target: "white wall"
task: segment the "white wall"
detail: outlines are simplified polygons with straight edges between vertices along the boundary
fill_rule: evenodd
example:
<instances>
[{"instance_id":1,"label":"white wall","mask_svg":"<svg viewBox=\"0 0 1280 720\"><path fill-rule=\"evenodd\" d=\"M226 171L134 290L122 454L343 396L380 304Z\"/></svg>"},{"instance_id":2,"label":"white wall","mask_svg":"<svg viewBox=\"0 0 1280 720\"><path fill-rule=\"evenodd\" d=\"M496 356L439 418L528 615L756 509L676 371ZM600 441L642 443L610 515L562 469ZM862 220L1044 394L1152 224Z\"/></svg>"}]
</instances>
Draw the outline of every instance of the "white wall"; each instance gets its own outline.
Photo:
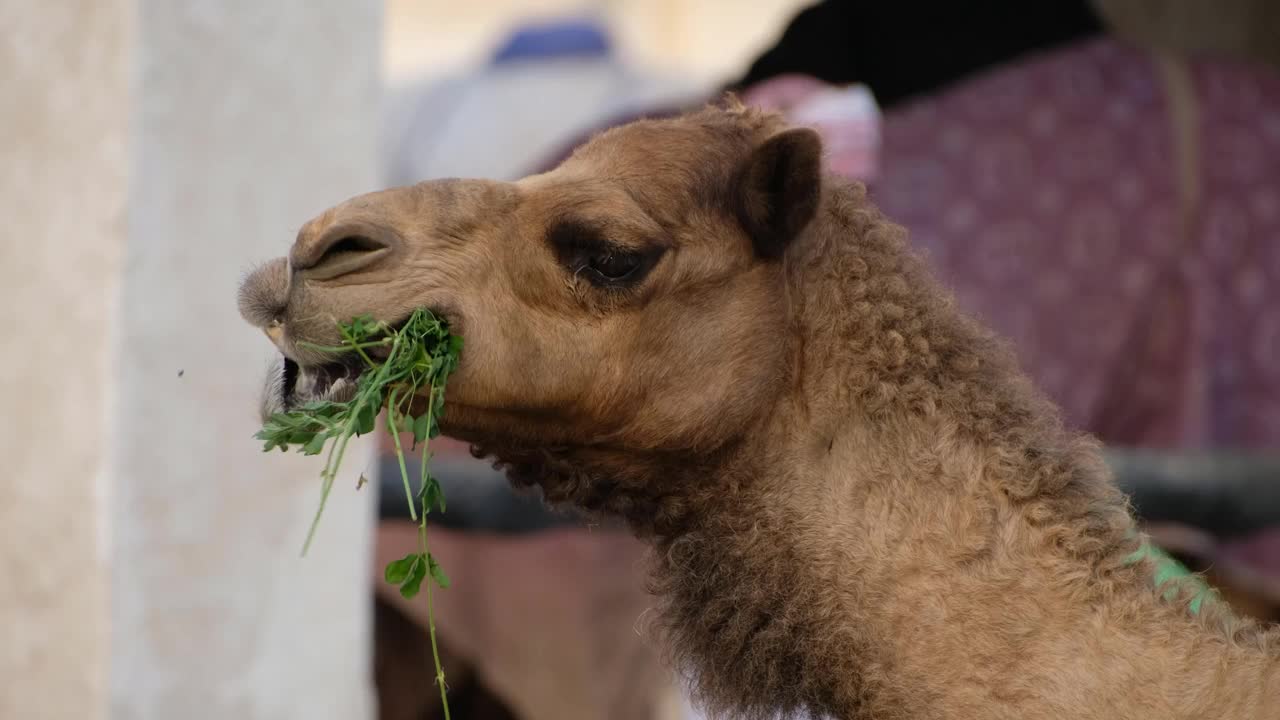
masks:
<instances>
[{"instance_id":1,"label":"white wall","mask_svg":"<svg viewBox=\"0 0 1280 720\"><path fill-rule=\"evenodd\" d=\"M123 0L46 3L0 0L0 218L0 288L10 310L0 362L0 392L5 407L0 456L6 459L0 498L0 718L310 719L371 718L369 549L374 497L351 489L371 450L364 445L351 457L307 560L297 556L317 498L317 462L297 456L264 456L255 440L257 391L271 347L236 316L235 286L253 263L285 252L302 222L331 204L373 187L380 72L381 4L348 0L229 1Z\"/></svg>"},{"instance_id":2,"label":"white wall","mask_svg":"<svg viewBox=\"0 0 1280 720\"><path fill-rule=\"evenodd\" d=\"M99 483L108 450L106 406L111 370L108 335L124 237L127 33L125 0L40 4L6 0L0 3L0 201L0 289L7 312L0 338L0 651L0 719L105 718L107 643L107 552L99 540L105 529Z\"/></svg>"}]
</instances>

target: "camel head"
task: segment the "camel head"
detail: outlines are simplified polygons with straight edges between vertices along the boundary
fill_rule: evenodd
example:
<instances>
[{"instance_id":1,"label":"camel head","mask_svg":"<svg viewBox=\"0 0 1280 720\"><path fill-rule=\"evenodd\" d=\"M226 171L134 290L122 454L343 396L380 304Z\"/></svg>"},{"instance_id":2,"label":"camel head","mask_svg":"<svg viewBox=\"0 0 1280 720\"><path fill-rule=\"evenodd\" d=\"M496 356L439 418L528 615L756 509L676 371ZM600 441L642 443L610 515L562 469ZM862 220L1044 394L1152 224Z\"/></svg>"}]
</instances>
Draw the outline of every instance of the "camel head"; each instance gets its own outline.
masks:
<instances>
[{"instance_id":1,"label":"camel head","mask_svg":"<svg viewBox=\"0 0 1280 720\"><path fill-rule=\"evenodd\" d=\"M553 171L511 183L447 179L358 196L305 223L287 256L268 263L247 278L240 291L241 314L268 335L283 354L268 386L264 406L269 411L348 393L358 364L311 351L305 344L335 345L336 323L365 313L395 325L422 305L442 316L466 340L459 369L449 382L443 429L447 435L492 447L598 447L636 453L704 452L740 435L779 392L787 373L785 252L815 216L821 190L820 141L811 129L786 129L778 118L735 107L708 109L678 118L635 122L598 135Z\"/></svg>"}]
</instances>

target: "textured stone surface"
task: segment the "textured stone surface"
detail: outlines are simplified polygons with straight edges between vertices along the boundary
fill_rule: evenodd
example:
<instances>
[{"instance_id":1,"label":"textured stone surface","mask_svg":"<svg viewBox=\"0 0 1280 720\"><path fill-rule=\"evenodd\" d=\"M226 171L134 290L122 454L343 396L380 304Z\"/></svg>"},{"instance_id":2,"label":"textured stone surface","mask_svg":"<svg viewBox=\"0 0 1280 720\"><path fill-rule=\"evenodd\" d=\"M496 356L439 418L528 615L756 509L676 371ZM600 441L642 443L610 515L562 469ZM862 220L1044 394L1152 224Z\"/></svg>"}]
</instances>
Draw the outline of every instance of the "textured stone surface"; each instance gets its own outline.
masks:
<instances>
[{"instance_id":1,"label":"textured stone surface","mask_svg":"<svg viewBox=\"0 0 1280 720\"><path fill-rule=\"evenodd\" d=\"M0 249L0 288L14 313L7 324L0 383L6 411L0 450L6 459L0 517L0 718L272 718L369 718L372 714L369 672L369 551L374 497L351 490L371 450L363 443L349 458L308 559L297 555L317 499L316 463L289 456L264 457L256 440L256 395L271 348L236 315L235 292L240 276L256 262L284 253L301 223L326 206L374 186L380 19L378 4L310 1L205 3L198 0L115 0L66 4L0 2L1 129L0 204L7 225Z\"/></svg>"},{"instance_id":2,"label":"textured stone surface","mask_svg":"<svg viewBox=\"0 0 1280 720\"><path fill-rule=\"evenodd\" d=\"M0 134L0 215L5 221L0 247L0 291L9 310L0 344L0 456L5 459L0 488L0 719L105 718L107 637L107 574L99 480L108 448L105 426L110 352L107 333L117 281L124 217L127 27L123 1L41 4L0 1Z\"/></svg>"}]
</instances>

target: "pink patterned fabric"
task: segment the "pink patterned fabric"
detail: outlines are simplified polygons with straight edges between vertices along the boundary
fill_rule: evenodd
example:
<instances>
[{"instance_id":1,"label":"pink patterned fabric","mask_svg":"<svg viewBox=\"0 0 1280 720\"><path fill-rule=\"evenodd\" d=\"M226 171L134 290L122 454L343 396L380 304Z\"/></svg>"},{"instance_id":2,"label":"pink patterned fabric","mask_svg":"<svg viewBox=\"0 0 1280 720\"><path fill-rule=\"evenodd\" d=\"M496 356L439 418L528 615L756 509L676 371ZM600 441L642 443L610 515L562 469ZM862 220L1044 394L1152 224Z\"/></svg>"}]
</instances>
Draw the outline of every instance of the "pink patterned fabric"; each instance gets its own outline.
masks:
<instances>
[{"instance_id":1,"label":"pink patterned fabric","mask_svg":"<svg viewBox=\"0 0 1280 720\"><path fill-rule=\"evenodd\" d=\"M1186 248L1180 231L1176 155L1165 87L1150 56L1103 39L996 71L886 115L879 175L870 192L887 214L905 226L964 305L1013 341L1027 370L1063 408L1070 422L1112 443L1129 446L1262 448L1280 446L1280 77L1268 70L1223 61L1198 61L1191 65L1200 116L1201 206L1192 243Z\"/></svg>"},{"instance_id":2,"label":"pink patterned fabric","mask_svg":"<svg viewBox=\"0 0 1280 720\"><path fill-rule=\"evenodd\" d=\"M1207 57L1191 63L1200 120L1201 204L1192 245L1183 248L1174 135L1164 84L1150 55L1107 38L1056 50L989 72L883 114L871 166L831 169L869 182L872 196L888 215L905 227L964 306L1013 343L1025 368L1062 408L1069 423L1115 445L1174 449L1256 449L1280 447L1280 75L1269 68ZM743 99L783 110L795 122L797 106L829 86L792 76L746 89ZM586 136L576 138L539 168L550 169L566 157ZM844 143L847 129L820 127L829 146ZM685 108L667 107L641 113L652 118L676 114ZM616 117L608 126L636 118Z\"/></svg>"}]
</instances>

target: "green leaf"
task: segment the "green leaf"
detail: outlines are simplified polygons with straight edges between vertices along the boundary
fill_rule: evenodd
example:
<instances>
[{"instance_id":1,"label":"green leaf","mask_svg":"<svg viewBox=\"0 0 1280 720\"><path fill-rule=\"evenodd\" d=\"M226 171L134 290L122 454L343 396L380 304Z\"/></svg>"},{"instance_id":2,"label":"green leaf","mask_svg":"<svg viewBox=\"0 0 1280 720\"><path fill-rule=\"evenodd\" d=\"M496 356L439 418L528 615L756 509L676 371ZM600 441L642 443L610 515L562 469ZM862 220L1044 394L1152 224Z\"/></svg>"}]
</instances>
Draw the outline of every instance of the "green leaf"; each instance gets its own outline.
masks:
<instances>
[{"instance_id":1,"label":"green leaf","mask_svg":"<svg viewBox=\"0 0 1280 720\"><path fill-rule=\"evenodd\" d=\"M422 480L422 485L417 497L421 503L424 515L429 513L431 509L437 507L443 512L445 508L445 502L442 488L438 480L428 472L424 470Z\"/></svg>"},{"instance_id":2,"label":"green leaf","mask_svg":"<svg viewBox=\"0 0 1280 720\"><path fill-rule=\"evenodd\" d=\"M410 599L417 595L420 590L421 585L427 574L427 562L422 562L421 554L415 559L419 560L412 567L411 571L407 579L401 584L399 589L403 598Z\"/></svg>"},{"instance_id":3,"label":"green leaf","mask_svg":"<svg viewBox=\"0 0 1280 720\"><path fill-rule=\"evenodd\" d=\"M424 413L415 418L412 429L415 443L420 443L428 440L429 428L431 424L431 418L428 413Z\"/></svg>"},{"instance_id":4,"label":"green leaf","mask_svg":"<svg viewBox=\"0 0 1280 720\"><path fill-rule=\"evenodd\" d=\"M286 446L277 440L275 436L269 433L263 431L256 434L255 438L263 441L263 452L269 452L279 446L283 450L287 450Z\"/></svg>"},{"instance_id":5,"label":"green leaf","mask_svg":"<svg viewBox=\"0 0 1280 720\"><path fill-rule=\"evenodd\" d=\"M303 406L292 414L301 419L305 419L316 416L327 417L333 417L346 411L347 406L342 403L336 403L331 401L321 400L313 401Z\"/></svg>"},{"instance_id":6,"label":"green leaf","mask_svg":"<svg viewBox=\"0 0 1280 720\"><path fill-rule=\"evenodd\" d=\"M356 412L355 423L355 434L360 435L366 434L374 430L376 418L381 405L371 403L366 403L358 408Z\"/></svg>"},{"instance_id":7,"label":"green leaf","mask_svg":"<svg viewBox=\"0 0 1280 720\"><path fill-rule=\"evenodd\" d=\"M307 455L316 455L322 452L328 436L317 434L303 447L303 453Z\"/></svg>"},{"instance_id":8,"label":"green leaf","mask_svg":"<svg viewBox=\"0 0 1280 720\"><path fill-rule=\"evenodd\" d=\"M312 440L314 433L305 429L295 429L288 433L286 439L288 444L293 445L299 445L304 446Z\"/></svg>"},{"instance_id":9,"label":"green leaf","mask_svg":"<svg viewBox=\"0 0 1280 720\"><path fill-rule=\"evenodd\" d=\"M410 576L414 570L415 565L419 564L421 556L420 553L410 553L401 559L390 562L386 565L384 572L384 578L387 583L398 586L405 582Z\"/></svg>"},{"instance_id":10,"label":"green leaf","mask_svg":"<svg viewBox=\"0 0 1280 720\"><path fill-rule=\"evenodd\" d=\"M432 555L428 554L427 557L430 575L439 587L444 588L448 588L450 584L450 580L441 567Z\"/></svg>"}]
</instances>

